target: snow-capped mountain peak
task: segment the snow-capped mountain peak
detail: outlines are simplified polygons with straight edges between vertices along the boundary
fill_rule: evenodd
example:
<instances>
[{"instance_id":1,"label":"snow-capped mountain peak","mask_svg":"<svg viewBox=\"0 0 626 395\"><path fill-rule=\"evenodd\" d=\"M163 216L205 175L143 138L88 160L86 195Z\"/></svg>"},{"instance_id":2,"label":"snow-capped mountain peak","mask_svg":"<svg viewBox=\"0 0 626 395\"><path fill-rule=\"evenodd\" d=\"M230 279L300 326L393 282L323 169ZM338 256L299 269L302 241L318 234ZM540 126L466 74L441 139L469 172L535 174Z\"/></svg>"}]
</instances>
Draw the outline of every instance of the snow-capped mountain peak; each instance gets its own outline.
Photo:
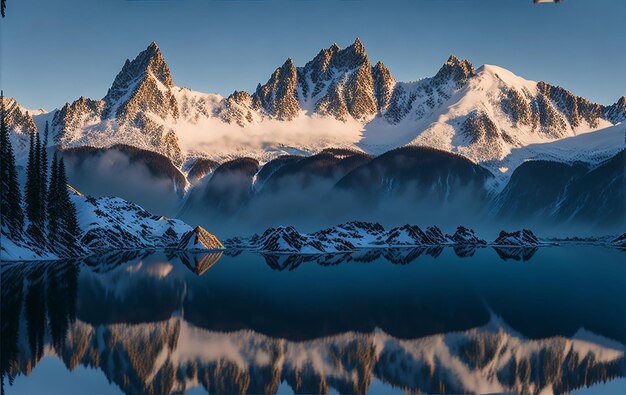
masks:
<instances>
[{"instance_id":1,"label":"snow-capped mountain peak","mask_svg":"<svg viewBox=\"0 0 626 395\"><path fill-rule=\"evenodd\" d=\"M376 155L404 145L422 145L460 154L498 173L501 168L512 170L522 162L510 158L511 152L530 145L543 144L612 126L626 119L626 97L609 107L595 104L560 87L524 79L501 67L486 65L475 69L471 62L451 55L433 77L411 82L397 82L381 60L372 66L362 41L357 38L354 43L343 49L336 44L323 49L310 61L298 68L290 57L271 73L265 84L259 84L254 93L236 91L227 97L176 87L169 68L156 43L152 43L132 60L126 61L102 101L82 97L50 114L28 115L20 108L20 119L10 124L17 135L23 133L45 117L51 120L51 136L63 147L83 146L108 147L117 144L125 144L162 153L180 167L187 157L203 157L217 161L246 156L265 162L281 155L294 153L314 153L330 147L355 149Z\"/></svg>"},{"instance_id":2,"label":"snow-capped mountain peak","mask_svg":"<svg viewBox=\"0 0 626 395\"><path fill-rule=\"evenodd\" d=\"M123 67L116 77L111 87L103 99L107 104L116 102L121 98L128 94L128 91L132 89L134 85L146 78L154 78L166 87L171 89L174 85L169 68L162 55L156 43L152 42L147 49L138 54L136 58L131 61L127 59Z\"/></svg>"},{"instance_id":3,"label":"snow-capped mountain peak","mask_svg":"<svg viewBox=\"0 0 626 395\"><path fill-rule=\"evenodd\" d=\"M182 155L178 140L175 124L179 116L179 106L173 93L174 86L170 70L155 42L131 61L127 60L102 101L81 98L71 104L67 104L54 115L52 126L56 136L56 141L62 146L74 146L89 145L97 147L105 147L120 143L131 145L161 153L167 156L176 164L182 164Z\"/></svg>"}]
</instances>

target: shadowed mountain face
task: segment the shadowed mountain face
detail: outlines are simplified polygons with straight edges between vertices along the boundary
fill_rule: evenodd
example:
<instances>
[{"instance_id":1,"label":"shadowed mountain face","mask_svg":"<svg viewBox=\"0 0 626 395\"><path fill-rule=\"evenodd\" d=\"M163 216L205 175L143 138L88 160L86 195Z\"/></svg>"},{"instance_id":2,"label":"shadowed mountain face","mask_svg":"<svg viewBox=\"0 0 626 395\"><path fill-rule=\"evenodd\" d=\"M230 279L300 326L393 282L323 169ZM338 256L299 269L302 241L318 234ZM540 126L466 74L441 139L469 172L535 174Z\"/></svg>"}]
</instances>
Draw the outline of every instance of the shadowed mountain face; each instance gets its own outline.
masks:
<instances>
[{"instance_id":1,"label":"shadowed mountain face","mask_svg":"<svg viewBox=\"0 0 626 395\"><path fill-rule=\"evenodd\" d=\"M626 155L625 150L595 166L578 162L571 164L542 160L528 161L517 168L502 191L493 188L494 176L487 170L461 156L424 147L405 147L374 157L358 151L343 149L326 149L312 156L285 155L261 165L250 157L220 163L198 158L188 170L189 186L184 175L163 155L129 146L118 145L107 149L85 147L62 150L67 162L70 183L82 192L95 195L119 195L152 211L170 216L178 215L193 225L201 225L227 237L261 232L267 228L286 224L314 229L356 219L399 225L406 222L439 224L445 226L492 224L499 228L524 226L553 228L562 225L584 225L588 231L608 233L620 232L626 224Z\"/></svg>"},{"instance_id":2,"label":"shadowed mountain face","mask_svg":"<svg viewBox=\"0 0 626 395\"><path fill-rule=\"evenodd\" d=\"M286 224L300 225L319 220L319 226L331 226L338 220L385 217L384 210L395 212L393 221L398 220L400 207L413 204L412 216L399 219L407 222L422 212L436 213L448 210L448 216L461 205L474 208L472 214L484 211L488 201L486 185L492 178L490 172L460 156L423 147L406 147L375 157L357 151L344 149L327 149L311 156L282 156L261 166L250 157L221 164L195 188L190 193L181 214L183 220L224 232L228 235L262 232L266 227ZM233 226L237 231L229 230Z\"/></svg>"},{"instance_id":3,"label":"shadowed mountain face","mask_svg":"<svg viewBox=\"0 0 626 395\"><path fill-rule=\"evenodd\" d=\"M377 197L394 194L401 194L412 188L416 196L430 196L444 200L448 196L454 195L456 191L466 188L484 192L484 186L491 176L490 172L460 156L423 147L404 147L386 153L374 159L366 165L357 169L339 182L337 186L340 188L353 190L362 196Z\"/></svg>"},{"instance_id":4,"label":"shadowed mountain face","mask_svg":"<svg viewBox=\"0 0 626 395\"><path fill-rule=\"evenodd\" d=\"M270 179L266 179L262 187L263 192L274 193L280 192L288 188L309 188L322 181L328 181L333 184L352 171L367 163L371 160L371 156L366 154L349 150L327 149L315 155L294 160L289 157L283 159L279 158L275 163L270 162L265 166L269 165L272 170ZM321 193L326 191L317 191Z\"/></svg>"},{"instance_id":5,"label":"shadowed mountain face","mask_svg":"<svg viewBox=\"0 0 626 395\"><path fill-rule=\"evenodd\" d=\"M460 393L564 393L624 376L624 350L626 322L619 317L624 308L624 269L617 258L624 253L602 247L541 248L529 262L502 261L491 249L478 249L473 257L458 259L450 249L422 251L406 249L366 251L313 262L302 260L294 271L289 256L265 257L247 252L232 256L127 252L117 256L93 257L86 261L2 265L2 328L1 369L3 389L12 394L12 383L37 380L45 366L33 371L45 355L57 358L76 376L83 367L93 368L126 393L170 394L200 386L210 393L276 393L282 384L299 393L366 393L376 380L388 391L398 387L415 392ZM589 259L605 261L604 270L599 272ZM532 283L533 293L525 292Z\"/></svg>"},{"instance_id":6,"label":"shadowed mountain face","mask_svg":"<svg viewBox=\"0 0 626 395\"><path fill-rule=\"evenodd\" d=\"M500 190L493 186L497 179L491 172L461 156L425 147L403 147L375 157L356 151L344 149L326 149L312 156L286 155L261 165L253 159L245 158L223 163L203 178L190 192L181 214L183 220L216 231L225 238L263 232L266 228L288 225L306 229L317 229L344 221L358 220L385 223L394 227L405 223L437 224L448 227L463 224L492 227L554 227L583 225L588 232L616 233L626 225L626 159L625 150L596 166L580 163L569 164L545 160L527 161L515 170L508 183Z\"/></svg>"},{"instance_id":7,"label":"shadowed mountain face","mask_svg":"<svg viewBox=\"0 0 626 395\"><path fill-rule=\"evenodd\" d=\"M569 165L555 162L541 161L529 161L520 166L514 173L509 183L498 198L499 216L503 218L522 219L545 217L551 217L560 222L568 222L583 223L598 226L614 226L626 223L626 150L594 168L590 168L582 164Z\"/></svg>"}]
</instances>

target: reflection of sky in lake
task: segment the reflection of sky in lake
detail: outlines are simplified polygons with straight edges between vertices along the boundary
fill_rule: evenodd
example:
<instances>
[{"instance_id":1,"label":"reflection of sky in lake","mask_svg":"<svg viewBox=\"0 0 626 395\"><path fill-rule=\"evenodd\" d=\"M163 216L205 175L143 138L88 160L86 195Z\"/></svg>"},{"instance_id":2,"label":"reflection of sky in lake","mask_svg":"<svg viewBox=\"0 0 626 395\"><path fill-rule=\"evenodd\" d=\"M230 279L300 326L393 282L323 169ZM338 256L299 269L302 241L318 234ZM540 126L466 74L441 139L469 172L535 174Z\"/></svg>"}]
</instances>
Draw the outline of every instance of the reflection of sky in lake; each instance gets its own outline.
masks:
<instances>
[{"instance_id":1,"label":"reflection of sky in lake","mask_svg":"<svg viewBox=\"0 0 626 395\"><path fill-rule=\"evenodd\" d=\"M3 378L7 394L38 393L52 388L59 393L105 393L138 392L169 393L185 389L187 393L267 392L272 393L315 392L399 393L405 388L427 392L533 392L541 388L574 393L621 393L624 389L624 345L626 341L626 267L622 264L624 252L604 247L572 246L541 248L525 260L517 260L485 247L463 257L449 247L441 251L381 250L331 256L265 256L249 253L206 256L163 253L128 253L69 263L2 265L2 373L16 375L13 387Z\"/></svg>"}]
</instances>

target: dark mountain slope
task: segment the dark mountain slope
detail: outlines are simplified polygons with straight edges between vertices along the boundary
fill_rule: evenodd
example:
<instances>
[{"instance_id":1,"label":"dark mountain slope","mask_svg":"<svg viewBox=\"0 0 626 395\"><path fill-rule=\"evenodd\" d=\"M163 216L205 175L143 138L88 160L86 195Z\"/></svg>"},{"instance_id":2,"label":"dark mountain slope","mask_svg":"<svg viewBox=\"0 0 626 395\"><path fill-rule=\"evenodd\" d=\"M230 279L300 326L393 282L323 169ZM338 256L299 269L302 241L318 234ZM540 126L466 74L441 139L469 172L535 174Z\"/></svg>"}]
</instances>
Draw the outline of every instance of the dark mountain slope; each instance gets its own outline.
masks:
<instances>
[{"instance_id":1,"label":"dark mountain slope","mask_svg":"<svg viewBox=\"0 0 626 395\"><path fill-rule=\"evenodd\" d=\"M527 161L514 171L509 182L496 200L499 207L497 216L504 219L521 219L543 215L551 215L556 201L562 198L566 187L572 180L581 176L587 172L588 168L584 164L570 165L563 163L548 161Z\"/></svg>"},{"instance_id":2,"label":"dark mountain slope","mask_svg":"<svg viewBox=\"0 0 626 395\"><path fill-rule=\"evenodd\" d=\"M603 226L608 225L612 226L626 223L626 149L612 158L571 183L567 190L567 195L559 207L557 214L557 220L569 220Z\"/></svg>"},{"instance_id":3,"label":"dark mountain slope","mask_svg":"<svg viewBox=\"0 0 626 395\"><path fill-rule=\"evenodd\" d=\"M61 152L66 162L68 172L69 182L78 189L87 194L98 196L118 196L141 205L150 211L162 213L166 215L174 215L177 210L184 193L187 182L184 175L172 163L168 157L158 153L125 145L116 145L109 148L79 147L66 149Z\"/></svg>"},{"instance_id":4,"label":"dark mountain slope","mask_svg":"<svg viewBox=\"0 0 626 395\"><path fill-rule=\"evenodd\" d=\"M482 199L486 198L485 184L492 176L490 172L482 167L461 156L430 148L424 147L411 146L396 149L388 152L355 169L337 183L337 188L357 192L362 196L378 198L382 196L407 193L418 196L432 196L445 200L452 195L463 190L471 190L475 192L477 197Z\"/></svg>"},{"instance_id":5,"label":"dark mountain slope","mask_svg":"<svg viewBox=\"0 0 626 395\"><path fill-rule=\"evenodd\" d=\"M269 192L277 192L286 187L304 188L314 186L316 181L331 181L333 184L348 173L361 166L367 163L371 160L371 156L359 152L347 150L332 150L325 150L315 155L294 160L289 160L273 172L272 176L265 182L264 191Z\"/></svg>"},{"instance_id":6,"label":"dark mountain slope","mask_svg":"<svg viewBox=\"0 0 626 395\"><path fill-rule=\"evenodd\" d=\"M231 215L248 202L252 196L252 189L253 177L257 173L259 164L256 160L249 158L241 158L226 162L217 167L209 179L205 179L202 183L191 191L180 213L181 218L186 218L194 224L213 219L213 218Z\"/></svg>"},{"instance_id":7,"label":"dark mountain slope","mask_svg":"<svg viewBox=\"0 0 626 395\"><path fill-rule=\"evenodd\" d=\"M503 219L528 221L533 220L542 220L547 223L574 223L588 226L607 227L618 226L626 222L626 151L622 151L611 159L592 169L583 164L570 165L562 163L546 161L527 161L515 170L509 183L496 199L497 217Z\"/></svg>"}]
</instances>

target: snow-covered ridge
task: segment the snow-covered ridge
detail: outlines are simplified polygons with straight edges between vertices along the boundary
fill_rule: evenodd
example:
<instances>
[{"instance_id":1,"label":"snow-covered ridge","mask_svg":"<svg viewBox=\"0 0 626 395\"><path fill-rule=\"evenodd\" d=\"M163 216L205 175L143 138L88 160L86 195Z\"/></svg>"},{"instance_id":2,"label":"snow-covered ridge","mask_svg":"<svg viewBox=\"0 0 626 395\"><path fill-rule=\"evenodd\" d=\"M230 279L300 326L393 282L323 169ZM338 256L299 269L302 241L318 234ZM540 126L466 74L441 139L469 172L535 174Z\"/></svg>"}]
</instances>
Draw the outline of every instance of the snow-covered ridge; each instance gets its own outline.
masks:
<instances>
[{"instance_id":1,"label":"snow-covered ridge","mask_svg":"<svg viewBox=\"0 0 626 395\"><path fill-rule=\"evenodd\" d=\"M222 244L216 237L201 227L193 228L180 220L153 215L138 205L116 197L102 197L84 196L70 187L72 191L72 199L77 211L77 217L81 232L79 240L81 255L90 255L95 253L125 250L154 249L173 249L193 251L223 249ZM3 232L1 254L2 260L53 260L61 258L52 253L45 251L26 238L22 240L10 240Z\"/></svg>"},{"instance_id":2,"label":"snow-covered ridge","mask_svg":"<svg viewBox=\"0 0 626 395\"><path fill-rule=\"evenodd\" d=\"M445 234L436 226L431 226L423 230L415 225L406 225L386 230L382 225L375 223L353 221L308 234L299 233L293 226L270 228L261 235L254 235L248 238L234 238L226 240L223 244L229 249L241 249L275 253L316 254L354 251L363 248L425 247L434 247L446 245L460 247L466 246L470 247L485 246L485 245L535 247L541 243L530 230L526 230L509 233L503 231L498 239L492 243L488 243L476 235L474 231L460 225L453 234Z\"/></svg>"}]
</instances>

